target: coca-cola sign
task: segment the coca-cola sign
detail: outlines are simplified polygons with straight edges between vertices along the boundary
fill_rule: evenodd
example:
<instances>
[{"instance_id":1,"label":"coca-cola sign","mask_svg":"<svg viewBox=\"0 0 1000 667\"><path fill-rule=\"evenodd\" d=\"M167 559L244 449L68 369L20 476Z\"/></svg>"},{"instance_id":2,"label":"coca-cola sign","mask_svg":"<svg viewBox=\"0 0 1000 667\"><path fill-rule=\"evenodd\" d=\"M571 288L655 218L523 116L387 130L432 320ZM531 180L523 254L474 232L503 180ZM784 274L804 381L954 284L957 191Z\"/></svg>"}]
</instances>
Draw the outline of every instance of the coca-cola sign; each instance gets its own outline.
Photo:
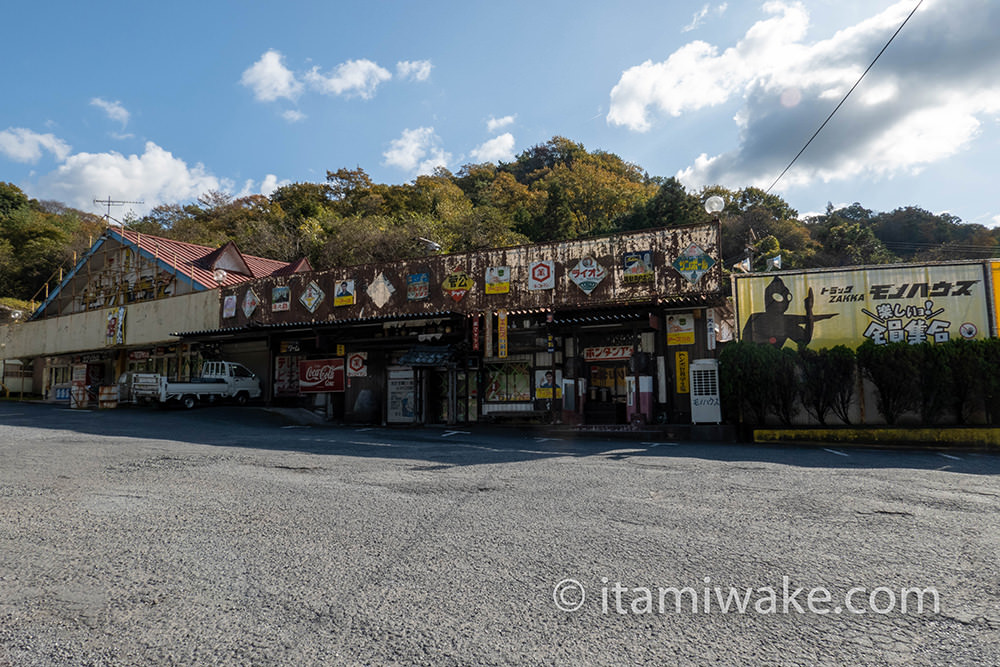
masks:
<instances>
[{"instance_id":1,"label":"coca-cola sign","mask_svg":"<svg viewBox=\"0 0 1000 667\"><path fill-rule=\"evenodd\" d=\"M303 360L299 362L299 391L303 393L339 392L345 391L345 363L343 358L333 358L318 360Z\"/></svg>"}]
</instances>

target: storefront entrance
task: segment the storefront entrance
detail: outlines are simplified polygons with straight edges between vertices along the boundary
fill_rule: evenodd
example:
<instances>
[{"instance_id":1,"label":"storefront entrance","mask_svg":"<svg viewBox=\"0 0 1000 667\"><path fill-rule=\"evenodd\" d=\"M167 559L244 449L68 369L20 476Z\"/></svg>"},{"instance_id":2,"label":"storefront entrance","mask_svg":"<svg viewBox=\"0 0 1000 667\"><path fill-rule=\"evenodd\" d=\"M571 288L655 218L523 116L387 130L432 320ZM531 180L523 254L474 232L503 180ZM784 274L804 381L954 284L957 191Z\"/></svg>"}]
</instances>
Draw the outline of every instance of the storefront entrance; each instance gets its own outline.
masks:
<instances>
[{"instance_id":1,"label":"storefront entrance","mask_svg":"<svg viewBox=\"0 0 1000 667\"><path fill-rule=\"evenodd\" d=\"M591 363L588 367L588 390L587 399L584 405L584 419L586 424L627 424L626 408L627 404L627 382L628 366L626 362Z\"/></svg>"}]
</instances>

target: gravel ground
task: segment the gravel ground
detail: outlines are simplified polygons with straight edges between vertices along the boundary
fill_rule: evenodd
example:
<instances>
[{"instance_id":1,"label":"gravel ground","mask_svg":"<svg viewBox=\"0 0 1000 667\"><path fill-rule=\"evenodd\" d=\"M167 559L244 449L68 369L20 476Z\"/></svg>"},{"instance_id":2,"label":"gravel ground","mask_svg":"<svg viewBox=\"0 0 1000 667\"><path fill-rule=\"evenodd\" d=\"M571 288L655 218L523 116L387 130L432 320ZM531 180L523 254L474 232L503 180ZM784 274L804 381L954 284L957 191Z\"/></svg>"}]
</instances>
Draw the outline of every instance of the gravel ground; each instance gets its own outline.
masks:
<instances>
[{"instance_id":1,"label":"gravel ground","mask_svg":"<svg viewBox=\"0 0 1000 667\"><path fill-rule=\"evenodd\" d=\"M0 403L0 665L624 664L745 665L923 664L1000 665L1000 459L970 454L864 452L721 445L557 440L489 431L292 428L259 410L69 412L55 407ZM936 588L939 611L877 613L866 607L871 589ZM711 590L706 614L704 589L753 589L747 613L723 613ZM830 590L826 614L810 612L803 592L788 606L783 587ZM658 588L691 588L678 613L669 591L661 614ZM852 599L859 614L843 610L844 595L854 586L868 589ZM884 610L891 591L882 590L875 606ZM769 588L775 589L776 608L768 608Z\"/></svg>"}]
</instances>

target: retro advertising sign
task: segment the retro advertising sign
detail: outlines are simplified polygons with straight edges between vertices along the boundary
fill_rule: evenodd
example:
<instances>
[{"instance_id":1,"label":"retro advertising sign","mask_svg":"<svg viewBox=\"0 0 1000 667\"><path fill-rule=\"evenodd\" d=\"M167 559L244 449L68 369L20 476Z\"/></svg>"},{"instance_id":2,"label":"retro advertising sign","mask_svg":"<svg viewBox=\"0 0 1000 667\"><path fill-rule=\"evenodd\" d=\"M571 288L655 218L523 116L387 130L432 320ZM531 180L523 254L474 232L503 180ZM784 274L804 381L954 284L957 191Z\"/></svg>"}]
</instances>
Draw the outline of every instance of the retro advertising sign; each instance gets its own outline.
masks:
<instances>
[{"instance_id":1,"label":"retro advertising sign","mask_svg":"<svg viewBox=\"0 0 1000 667\"><path fill-rule=\"evenodd\" d=\"M345 392L345 361L342 357L317 360L300 360L299 365L299 392L304 393Z\"/></svg>"},{"instance_id":2,"label":"retro advertising sign","mask_svg":"<svg viewBox=\"0 0 1000 667\"><path fill-rule=\"evenodd\" d=\"M346 366L347 370L347 377L367 377L367 364L368 352L356 352L347 356Z\"/></svg>"},{"instance_id":3,"label":"retro advertising sign","mask_svg":"<svg viewBox=\"0 0 1000 667\"><path fill-rule=\"evenodd\" d=\"M815 349L843 344L853 348L868 340L880 345L894 342L921 343L942 343L955 338L975 339L989 336L988 284L983 263L893 266L792 273L788 272L742 275L734 277L734 291L737 301L738 328L741 338L777 346L804 344Z\"/></svg>"},{"instance_id":4,"label":"retro advertising sign","mask_svg":"<svg viewBox=\"0 0 1000 667\"><path fill-rule=\"evenodd\" d=\"M310 281L300 297L300 301L310 313L314 313L325 297L325 294L315 281Z\"/></svg>"},{"instance_id":5,"label":"retro advertising sign","mask_svg":"<svg viewBox=\"0 0 1000 667\"><path fill-rule=\"evenodd\" d=\"M346 279L336 283L334 295L334 306L337 307L354 305L355 301L355 281Z\"/></svg>"},{"instance_id":6,"label":"retro advertising sign","mask_svg":"<svg viewBox=\"0 0 1000 667\"><path fill-rule=\"evenodd\" d=\"M580 260L574 268L569 271L570 280L580 288L585 294L590 295L593 291L608 274L607 270L602 266L592 257L585 257Z\"/></svg>"},{"instance_id":7,"label":"retro advertising sign","mask_svg":"<svg viewBox=\"0 0 1000 667\"><path fill-rule=\"evenodd\" d=\"M235 317L237 306L237 299L236 295L228 295L224 297L223 312L223 318L230 318Z\"/></svg>"},{"instance_id":8,"label":"retro advertising sign","mask_svg":"<svg viewBox=\"0 0 1000 667\"><path fill-rule=\"evenodd\" d=\"M623 271L622 282L625 284L636 284L654 281L652 250L644 250L642 251L633 251L624 253L623 258Z\"/></svg>"},{"instance_id":9,"label":"retro advertising sign","mask_svg":"<svg viewBox=\"0 0 1000 667\"><path fill-rule=\"evenodd\" d=\"M704 251L698 244L691 243L671 265L692 284L697 284L708 270L715 264L715 260Z\"/></svg>"},{"instance_id":10,"label":"retro advertising sign","mask_svg":"<svg viewBox=\"0 0 1000 667\"><path fill-rule=\"evenodd\" d=\"M694 322L694 318L692 313L670 313L667 318L667 345L692 345L695 343Z\"/></svg>"},{"instance_id":11,"label":"retro advertising sign","mask_svg":"<svg viewBox=\"0 0 1000 667\"><path fill-rule=\"evenodd\" d=\"M485 274L485 283L484 290L486 294L502 294L509 293L510 287L510 267L506 266L498 266L496 267L487 267Z\"/></svg>"},{"instance_id":12,"label":"retro advertising sign","mask_svg":"<svg viewBox=\"0 0 1000 667\"><path fill-rule=\"evenodd\" d=\"M116 308L109 309L107 316L106 339L106 345L120 345L125 343L125 324L126 310L124 306Z\"/></svg>"},{"instance_id":13,"label":"retro advertising sign","mask_svg":"<svg viewBox=\"0 0 1000 667\"><path fill-rule=\"evenodd\" d=\"M528 286L528 290L543 290L554 289L555 285L555 271L554 262L550 260L542 260L533 262L529 265Z\"/></svg>"},{"instance_id":14,"label":"retro advertising sign","mask_svg":"<svg viewBox=\"0 0 1000 667\"><path fill-rule=\"evenodd\" d=\"M508 355L508 312L504 309L497 311L497 338L498 336L497 355L500 358L506 358Z\"/></svg>"},{"instance_id":15,"label":"retro advertising sign","mask_svg":"<svg viewBox=\"0 0 1000 667\"><path fill-rule=\"evenodd\" d=\"M260 302L258 297L252 289L249 289L245 295L242 307L245 317L249 318L256 309Z\"/></svg>"},{"instance_id":16,"label":"retro advertising sign","mask_svg":"<svg viewBox=\"0 0 1000 667\"><path fill-rule=\"evenodd\" d=\"M290 289L288 286L276 286L272 289L271 310L274 312L289 311L291 302Z\"/></svg>"},{"instance_id":17,"label":"retro advertising sign","mask_svg":"<svg viewBox=\"0 0 1000 667\"><path fill-rule=\"evenodd\" d=\"M631 345L622 346L589 347L584 349L584 361L589 362L618 361L630 359L633 355L634 349Z\"/></svg>"},{"instance_id":18,"label":"retro advertising sign","mask_svg":"<svg viewBox=\"0 0 1000 667\"><path fill-rule=\"evenodd\" d=\"M429 296L429 274L425 272L420 273L410 274L407 277L407 301L413 301L427 299Z\"/></svg>"},{"instance_id":19,"label":"retro advertising sign","mask_svg":"<svg viewBox=\"0 0 1000 667\"><path fill-rule=\"evenodd\" d=\"M459 302L465 296L472 287L472 280L464 270L456 268L443 279L442 286L443 291L454 301Z\"/></svg>"}]
</instances>

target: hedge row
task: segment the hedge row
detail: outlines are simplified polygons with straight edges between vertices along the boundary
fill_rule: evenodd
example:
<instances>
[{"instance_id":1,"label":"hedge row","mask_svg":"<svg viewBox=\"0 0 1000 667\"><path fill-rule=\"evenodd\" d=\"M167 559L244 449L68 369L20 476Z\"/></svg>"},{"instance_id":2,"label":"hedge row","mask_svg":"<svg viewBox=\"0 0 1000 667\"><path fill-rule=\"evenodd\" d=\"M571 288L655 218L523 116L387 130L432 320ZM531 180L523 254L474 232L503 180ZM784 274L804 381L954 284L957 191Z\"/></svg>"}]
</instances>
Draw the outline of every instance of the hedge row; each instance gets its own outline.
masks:
<instances>
[{"instance_id":1,"label":"hedge row","mask_svg":"<svg viewBox=\"0 0 1000 667\"><path fill-rule=\"evenodd\" d=\"M984 414L986 420L995 423L1000 412L1000 339L960 340L941 343L875 345L869 341L854 350L843 345L821 350L781 348L744 341L727 344L720 354L720 388L724 415L727 421L763 426L771 415L787 426L803 409L813 421L825 426L832 417L850 425L851 406L857 392L859 373L874 386L877 408L887 424L895 424L904 413L915 412L922 424L969 423L974 415Z\"/></svg>"}]
</instances>

